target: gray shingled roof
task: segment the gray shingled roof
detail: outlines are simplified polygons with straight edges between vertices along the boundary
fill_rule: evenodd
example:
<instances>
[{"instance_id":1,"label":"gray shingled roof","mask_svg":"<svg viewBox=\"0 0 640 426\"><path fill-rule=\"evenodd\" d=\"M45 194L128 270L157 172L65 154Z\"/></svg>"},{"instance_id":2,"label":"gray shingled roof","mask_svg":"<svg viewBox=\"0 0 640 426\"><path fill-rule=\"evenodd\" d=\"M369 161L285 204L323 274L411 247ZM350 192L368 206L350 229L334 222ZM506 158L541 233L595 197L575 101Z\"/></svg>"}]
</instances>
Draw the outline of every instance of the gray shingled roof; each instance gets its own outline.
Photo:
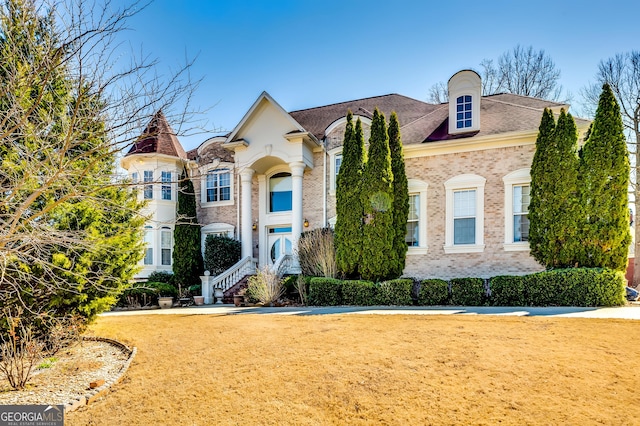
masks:
<instances>
[{"instance_id":1,"label":"gray shingled roof","mask_svg":"<svg viewBox=\"0 0 640 426\"><path fill-rule=\"evenodd\" d=\"M542 112L545 107L554 108L569 107L565 104L512 94L500 94L483 97L480 104L481 124L480 131L457 135L448 135L448 103L435 105L396 94L385 95L290 112L291 116L307 130L320 140L325 137L324 131L333 122L345 116L349 109L355 114L370 117L376 106L388 118L392 110L396 112L401 125L402 139L405 145L475 136L479 136L524 131L536 131L539 126ZM579 125L586 120L575 119Z\"/></svg>"},{"instance_id":2,"label":"gray shingled roof","mask_svg":"<svg viewBox=\"0 0 640 426\"><path fill-rule=\"evenodd\" d=\"M187 159L187 154L178 139L175 133L172 129L162 111L158 111L151 120L142 134L134 144L126 155L153 153L163 154L180 158Z\"/></svg>"}]
</instances>

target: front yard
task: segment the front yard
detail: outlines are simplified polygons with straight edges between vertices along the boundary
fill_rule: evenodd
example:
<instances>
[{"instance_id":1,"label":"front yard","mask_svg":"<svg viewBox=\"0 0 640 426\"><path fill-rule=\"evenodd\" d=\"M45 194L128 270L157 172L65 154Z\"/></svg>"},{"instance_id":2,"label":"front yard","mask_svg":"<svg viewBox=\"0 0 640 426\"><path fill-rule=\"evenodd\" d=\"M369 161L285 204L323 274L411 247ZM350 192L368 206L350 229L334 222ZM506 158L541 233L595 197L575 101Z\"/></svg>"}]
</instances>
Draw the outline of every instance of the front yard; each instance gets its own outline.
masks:
<instances>
[{"instance_id":1,"label":"front yard","mask_svg":"<svg viewBox=\"0 0 640 426\"><path fill-rule=\"evenodd\" d=\"M67 425L158 424L188 425L231 424L571 424L636 424L640 399L640 379L636 370L640 354L640 329L636 321L526 317L466 316L341 315L321 316L239 315L221 316L187 315L102 316L91 328L92 333L138 347L138 353L124 379L103 398L66 416Z\"/></svg>"}]
</instances>

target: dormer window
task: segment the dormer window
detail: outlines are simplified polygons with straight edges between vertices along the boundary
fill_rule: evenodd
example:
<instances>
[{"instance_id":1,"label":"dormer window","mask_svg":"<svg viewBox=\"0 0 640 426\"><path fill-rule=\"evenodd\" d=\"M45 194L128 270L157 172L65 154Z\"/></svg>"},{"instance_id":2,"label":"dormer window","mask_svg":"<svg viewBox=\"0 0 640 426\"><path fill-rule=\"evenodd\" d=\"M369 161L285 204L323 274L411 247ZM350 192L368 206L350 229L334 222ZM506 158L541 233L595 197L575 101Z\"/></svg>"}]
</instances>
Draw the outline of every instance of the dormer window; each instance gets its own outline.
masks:
<instances>
[{"instance_id":1,"label":"dormer window","mask_svg":"<svg viewBox=\"0 0 640 426\"><path fill-rule=\"evenodd\" d=\"M457 111L456 118L456 128L459 129L468 128L472 127L472 96L467 95L457 97L456 104Z\"/></svg>"}]
</instances>

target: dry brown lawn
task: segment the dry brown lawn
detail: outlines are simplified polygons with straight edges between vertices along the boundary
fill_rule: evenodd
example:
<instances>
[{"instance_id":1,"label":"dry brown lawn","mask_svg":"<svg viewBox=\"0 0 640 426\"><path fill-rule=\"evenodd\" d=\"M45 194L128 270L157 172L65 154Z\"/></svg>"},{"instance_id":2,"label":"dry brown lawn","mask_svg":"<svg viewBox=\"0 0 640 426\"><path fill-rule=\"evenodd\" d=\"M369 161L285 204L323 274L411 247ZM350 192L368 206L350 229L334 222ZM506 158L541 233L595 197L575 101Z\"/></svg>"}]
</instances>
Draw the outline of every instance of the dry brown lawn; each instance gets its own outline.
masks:
<instances>
[{"instance_id":1,"label":"dry brown lawn","mask_svg":"<svg viewBox=\"0 0 640 426\"><path fill-rule=\"evenodd\" d=\"M354 424L530 424L621 425L640 424L640 379L637 362L640 358L640 323L628 320L612 320L527 317L363 315L307 316L251 315L214 316L192 315L156 315L152 316L110 316L100 318L90 331L97 335L114 338L139 348L137 355L124 379L100 400L66 416L66 425L210 425L293 424L297 425Z\"/></svg>"}]
</instances>

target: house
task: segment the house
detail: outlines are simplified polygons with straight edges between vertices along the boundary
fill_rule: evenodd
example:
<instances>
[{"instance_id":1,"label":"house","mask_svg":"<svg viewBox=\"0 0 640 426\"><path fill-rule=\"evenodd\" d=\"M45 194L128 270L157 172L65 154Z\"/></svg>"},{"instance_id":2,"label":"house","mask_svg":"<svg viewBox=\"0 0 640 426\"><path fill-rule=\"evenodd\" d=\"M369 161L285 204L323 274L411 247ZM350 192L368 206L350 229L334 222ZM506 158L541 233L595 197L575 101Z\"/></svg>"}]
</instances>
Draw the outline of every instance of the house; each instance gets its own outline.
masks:
<instances>
[{"instance_id":1,"label":"house","mask_svg":"<svg viewBox=\"0 0 640 426\"><path fill-rule=\"evenodd\" d=\"M145 133L124 158L122 164L134 181L142 185L140 197L150 200L149 209L152 214L145 237L148 244L142 276L154 270L171 270L171 233L175 216L176 178L184 164L188 166L197 193L199 221L203 237L209 234L223 234L241 240L243 258L256 258L259 265L271 265L287 254L292 254L301 231L335 224L335 184L341 161L342 142L348 110L361 119L367 140L373 111L377 107L388 118L394 110L399 119L409 182L410 206L406 239L408 247L404 276L449 278L470 276L486 278L500 274L524 274L544 269L529 255L527 209L529 201L530 169L543 108L549 108L558 113L569 105L512 94L481 95L481 78L475 71L462 70L447 82L450 102L436 105L394 94L361 99L296 111L287 112L267 93L262 93L229 135L209 138L196 149L185 153L161 112L154 118ZM581 139L590 122L576 119Z\"/></svg>"}]
</instances>

